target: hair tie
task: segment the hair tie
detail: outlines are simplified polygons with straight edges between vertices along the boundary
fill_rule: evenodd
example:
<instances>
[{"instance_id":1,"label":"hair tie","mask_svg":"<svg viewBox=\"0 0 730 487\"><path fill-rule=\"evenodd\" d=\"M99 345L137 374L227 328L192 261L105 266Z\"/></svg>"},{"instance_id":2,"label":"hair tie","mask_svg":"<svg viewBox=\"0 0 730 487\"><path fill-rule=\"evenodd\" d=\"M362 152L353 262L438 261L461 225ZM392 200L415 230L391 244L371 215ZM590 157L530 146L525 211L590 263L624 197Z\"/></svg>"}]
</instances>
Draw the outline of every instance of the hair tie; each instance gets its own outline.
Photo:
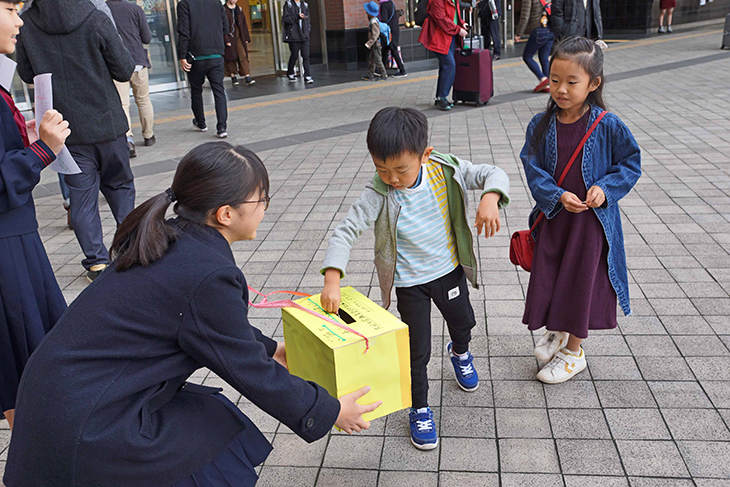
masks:
<instances>
[{"instance_id":1,"label":"hair tie","mask_svg":"<svg viewBox=\"0 0 730 487\"><path fill-rule=\"evenodd\" d=\"M604 41L599 39L595 41L595 45L602 51L605 51L608 47L608 46Z\"/></svg>"},{"instance_id":2,"label":"hair tie","mask_svg":"<svg viewBox=\"0 0 730 487\"><path fill-rule=\"evenodd\" d=\"M165 190L165 193L171 202L175 202L177 199L176 195L174 193L171 188L169 188Z\"/></svg>"}]
</instances>

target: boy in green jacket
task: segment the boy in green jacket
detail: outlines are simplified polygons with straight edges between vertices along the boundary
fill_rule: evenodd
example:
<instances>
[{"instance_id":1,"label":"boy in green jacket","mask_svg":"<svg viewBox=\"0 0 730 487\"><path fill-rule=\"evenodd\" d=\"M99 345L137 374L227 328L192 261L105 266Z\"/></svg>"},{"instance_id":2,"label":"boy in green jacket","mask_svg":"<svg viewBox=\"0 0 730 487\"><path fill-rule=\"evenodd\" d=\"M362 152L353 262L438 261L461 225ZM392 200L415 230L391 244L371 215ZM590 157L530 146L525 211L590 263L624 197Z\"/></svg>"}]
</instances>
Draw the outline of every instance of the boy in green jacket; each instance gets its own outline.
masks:
<instances>
[{"instance_id":1,"label":"boy in green jacket","mask_svg":"<svg viewBox=\"0 0 730 487\"><path fill-rule=\"evenodd\" d=\"M340 302L340 280L344 275L353 244L367 227L375 225L375 260L384 308L389 308L391 291L395 287L401 320L409 326L411 363L412 407L410 414L411 440L415 447L424 450L436 448L438 441L432 410L428 407L428 381L426 369L431 353L430 307L432 299L445 318L452 341L447 347L459 386L468 393L476 390L479 384L469 347L475 316L468 297L467 279L478 288L477 262L473 248L473 237L468 223L466 190L482 190L475 223L479 235L483 230L486 238L495 235L500 229L499 210L509 203L509 180L503 169L490 165L476 165L452 155L439 154L428 146L428 121L422 113L410 108L389 107L378 112L370 123L366 141L377 173L350 209L347 216L336 228L330 239L322 271L326 279L320 301L327 312L337 312Z\"/></svg>"}]
</instances>

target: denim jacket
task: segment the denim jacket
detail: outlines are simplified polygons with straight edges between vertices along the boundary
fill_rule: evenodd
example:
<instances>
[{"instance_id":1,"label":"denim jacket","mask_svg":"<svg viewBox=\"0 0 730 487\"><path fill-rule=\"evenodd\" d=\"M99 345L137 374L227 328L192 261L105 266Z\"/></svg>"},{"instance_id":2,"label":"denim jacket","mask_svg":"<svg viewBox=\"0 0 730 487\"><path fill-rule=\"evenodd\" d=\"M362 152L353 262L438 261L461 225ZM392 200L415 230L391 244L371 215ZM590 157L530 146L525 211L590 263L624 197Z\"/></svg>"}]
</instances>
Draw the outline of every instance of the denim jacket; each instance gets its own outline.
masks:
<instances>
[{"instance_id":1,"label":"denim jacket","mask_svg":"<svg viewBox=\"0 0 730 487\"><path fill-rule=\"evenodd\" d=\"M585 187L598 186L605 192L606 200L601 208L592 208L602 225L609 246L608 259L609 278L616 292L619 303L625 315L631 314L629 298L628 278L620 211L617 203L632 189L641 175L641 157L638 145L628 128L616 115L608 112L585 143L581 168ZM556 121L554 116L550 123L545 141L541 146L538 155L530 155L530 145L536 125L545 112L534 116L527 128L525 144L520 154L529 187L536 204L530 216L532 223L540 210L551 220L563 207L559 201L564 191L556 184L555 170L557 163ZM603 109L593 105L588 123L589 128Z\"/></svg>"}]
</instances>

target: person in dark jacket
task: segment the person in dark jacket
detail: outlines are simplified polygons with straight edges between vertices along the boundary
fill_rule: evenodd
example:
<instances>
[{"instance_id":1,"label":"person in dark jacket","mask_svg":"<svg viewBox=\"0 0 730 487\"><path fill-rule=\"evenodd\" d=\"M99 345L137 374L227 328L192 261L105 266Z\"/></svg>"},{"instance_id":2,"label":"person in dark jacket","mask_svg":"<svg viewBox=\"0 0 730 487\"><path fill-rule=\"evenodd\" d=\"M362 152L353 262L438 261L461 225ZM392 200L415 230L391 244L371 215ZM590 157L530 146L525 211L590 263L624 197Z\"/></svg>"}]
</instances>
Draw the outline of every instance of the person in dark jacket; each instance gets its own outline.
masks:
<instances>
[{"instance_id":1,"label":"person in dark jacket","mask_svg":"<svg viewBox=\"0 0 730 487\"><path fill-rule=\"evenodd\" d=\"M246 85L253 85L255 82L250 75L248 48L251 39L246 20L246 17L241 8L237 5L236 0L227 0L225 11L229 27L229 31L225 38L225 66L226 76L231 76L233 86L239 85L235 74L243 75Z\"/></svg>"},{"instance_id":2,"label":"person in dark jacket","mask_svg":"<svg viewBox=\"0 0 730 487\"><path fill-rule=\"evenodd\" d=\"M177 24L178 40L177 47L181 68L188 73L188 81L190 85L192 111L194 115L193 125L203 132L207 131L202 94L203 84L207 76L214 96L217 124L217 138L227 138L227 101L223 83L224 77L224 37L229 31L228 21L223 6L219 0L180 0L177 6Z\"/></svg>"},{"instance_id":3,"label":"person in dark jacket","mask_svg":"<svg viewBox=\"0 0 730 487\"><path fill-rule=\"evenodd\" d=\"M557 40L574 36L585 37L591 39L603 39L603 31L602 16L600 6L600 0L553 0L552 5L552 13L550 17L551 27Z\"/></svg>"},{"instance_id":4,"label":"person in dark jacket","mask_svg":"<svg viewBox=\"0 0 730 487\"><path fill-rule=\"evenodd\" d=\"M484 48L489 50L493 43L493 60L500 60L501 55L500 19L502 18L502 0L493 0L499 16L495 19L493 18L491 8L489 4L489 0L481 0L477 6L480 20L481 33L484 38Z\"/></svg>"},{"instance_id":5,"label":"person in dark jacket","mask_svg":"<svg viewBox=\"0 0 730 487\"><path fill-rule=\"evenodd\" d=\"M107 4L112 13L119 33L125 46L133 57L135 64L135 70L129 82L115 82L130 127L126 135L131 157L135 157L136 153L129 111L130 102L129 97L130 84L132 89L139 114L142 127L142 133L145 146L152 146L156 141L154 134L154 111L149 96L149 71L151 65L147 51L142 45L151 43L152 35L143 10L137 4L124 0L108 0Z\"/></svg>"},{"instance_id":6,"label":"person in dark jacket","mask_svg":"<svg viewBox=\"0 0 730 487\"><path fill-rule=\"evenodd\" d=\"M40 180L40 174L56 157L69 133L68 124L56 110L45 113L37 132L34 121L27 122L16 106L10 94L4 87L0 88L0 209L0 409L13 429L17 389L25 366L31 354L65 310L66 305L39 235L32 192ZM15 39L23 23L14 7L21 0L0 1L0 54L12 54L15 50Z\"/></svg>"},{"instance_id":7,"label":"person in dark jacket","mask_svg":"<svg viewBox=\"0 0 730 487\"><path fill-rule=\"evenodd\" d=\"M304 67L304 79L307 84L314 83L310 71L310 40L311 24L308 6L306 2L298 0L287 0L284 4L282 22L284 26L284 42L289 44L291 54L288 62L287 75L288 79L292 82L297 81L294 72L294 67L298 59L299 53L301 53Z\"/></svg>"},{"instance_id":8,"label":"person in dark jacket","mask_svg":"<svg viewBox=\"0 0 730 487\"><path fill-rule=\"evenodd\" d=\"M399 49L399 38L400 34L399 25L399 15L393 0L380 0L379 20L389 25L391 34L391 39L389 44L383 50L383 63L387 68L388 64L388 55L389 53L396 62L398 71L394 76L399 77L403 77L407 76L406 70Z\"/></svg>"},{"instance_id":9,"label":"person in dark jacket","mask_svg":"<svg viewBox=\"0 0 730 487\"><path fill-rule=\"evenodd\" d=\"M246 279L235 263L231 243L253 239L269 202L269 181L264 165L252 151L219 141L198 146L181 159L170 188L137 207L121 226L112 245L114 264L78 297L30 359L20 386L15 424L3 480L8 487L108 486L165 487L232 485L220 477L222 471L240 487L256 484L255 466L264 461L272 447L257 427L230 401L218 393L221 389L185 382L193 372L205 366L255 404L309 443L321 438L335 425L349 433L370 427L361 414L374 410L380 403L363 406L354 402L367 392L367 387L335 400L323 387L288 374L285 346L265 336L248 321L248 291ZM165 214L172 202L177 218L165 222Z\"/></svg>"},{"instance_id":10,"label":"person in dark jacket","mask_svg":"<svg viewBox=\"0 0 730 487\"><path fill-rule=\"evenodd\" d=\"M35 75L52 72L54 105L68 120L72 132L66 142L70 152L81 170L80 174L66 174L65 180L69 188L71 223L85 257L82 261L88 280L94 280L109 264L109 256L104 243L98 204L98 194L100 190L105 197L118 225L134 207L135 191L126 138L126 133L129 127L114 81L128 82L135 68L135 63L122 41L109 15L98 9L89 0L36 0L21 16L25 22L18 37L17 52L18 74L25 83L32 83Z\"/></svg>"}]
</instances>

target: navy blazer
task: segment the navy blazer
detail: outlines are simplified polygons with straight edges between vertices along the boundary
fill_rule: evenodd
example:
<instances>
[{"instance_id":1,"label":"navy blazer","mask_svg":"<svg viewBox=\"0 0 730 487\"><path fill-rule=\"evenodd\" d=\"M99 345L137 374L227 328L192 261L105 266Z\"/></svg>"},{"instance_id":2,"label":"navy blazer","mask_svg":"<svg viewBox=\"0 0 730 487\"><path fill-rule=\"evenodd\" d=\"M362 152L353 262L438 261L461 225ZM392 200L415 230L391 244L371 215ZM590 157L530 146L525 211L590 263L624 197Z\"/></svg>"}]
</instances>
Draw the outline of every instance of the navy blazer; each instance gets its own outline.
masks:
<instances>
[{"instance_id":1,"label":"navy blazer","mask_svg":"<svg viewBox=\"0 0 730 487\"><path fill-rule=\"evenodd\" d=\"M177 219L180 236L164 257L147 267L138 266L119 273L112 265L74 301L29 360L19 387L15 423L4 478L7 487L26 486L166 486L195 472L208 463L243 429L242 422L212 395L219 389L185 383L187 378L200 367L208 367L256 405L311 443L329 432L339 413L339 402L319 386L291 375L271 357L277 344L252 326L247 319L248 295L246 282L224 237L212 227L190 224L181 228Z\"/></svg>"},{"instance_id":2,"label":"navy blazer","mask_svg":"<svg viewBox=\"0 0 730 487\"><path fill-rule=\"evenodd\" d=\"M12 109L0 95L0 238L27 234L36 231L38 227L32 195L33 188L39 183L41 171L55 160L56 156L46 144L39 140L35 142L26 148L19 130L14 119Z\"/></svg>"}]
</instances>

